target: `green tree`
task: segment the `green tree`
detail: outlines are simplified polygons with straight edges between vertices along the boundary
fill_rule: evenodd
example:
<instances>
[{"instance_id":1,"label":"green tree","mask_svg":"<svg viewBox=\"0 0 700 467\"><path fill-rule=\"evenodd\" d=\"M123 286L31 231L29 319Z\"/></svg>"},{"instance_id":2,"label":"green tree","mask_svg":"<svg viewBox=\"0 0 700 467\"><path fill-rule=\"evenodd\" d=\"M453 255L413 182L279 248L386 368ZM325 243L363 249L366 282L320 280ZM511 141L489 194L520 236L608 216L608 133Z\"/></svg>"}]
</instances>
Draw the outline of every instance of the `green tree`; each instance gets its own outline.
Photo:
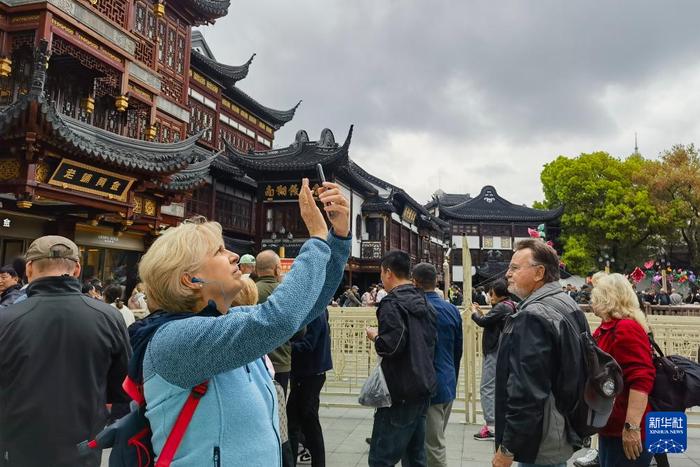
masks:
<instances>
[{"instance_id":1,"label":"green tree","mask_svg":"<svg viewBox=\"0 0 700 467\"><path fill-rule=\"evenodd\" d=\"M549 209L563 204L564 212L561 221L562 232L561 239L564 249L563 260L571 272L584 274L595 268L600 254L606 251L616 259L616 269L630 269L648 256L650 251L658 241L658 235L665 227L656 206L652 201L646 181L637 175L647 170L649 162L640 156L634 155L622 160L603 152L596 152L572 158L561 156L544 167L541 176L545 198L541 205Z\"/></svg>"},{"instance_id":2,"label":"green tree","mask_svg":"<svg viewBox=\"0 0 700 467\"><path fill-rule=\"evenodd\" d=\"M700 265L700 157L696 148L691 145L677 145L662 154L660 160L652 162L648 165L648 169L640 174L639 179L648 185L658 212L673 232L669 232L666 243L671 245L676 241L682 241L687 247L689 259L692 265Z\"/></svg>"}]
</instances>

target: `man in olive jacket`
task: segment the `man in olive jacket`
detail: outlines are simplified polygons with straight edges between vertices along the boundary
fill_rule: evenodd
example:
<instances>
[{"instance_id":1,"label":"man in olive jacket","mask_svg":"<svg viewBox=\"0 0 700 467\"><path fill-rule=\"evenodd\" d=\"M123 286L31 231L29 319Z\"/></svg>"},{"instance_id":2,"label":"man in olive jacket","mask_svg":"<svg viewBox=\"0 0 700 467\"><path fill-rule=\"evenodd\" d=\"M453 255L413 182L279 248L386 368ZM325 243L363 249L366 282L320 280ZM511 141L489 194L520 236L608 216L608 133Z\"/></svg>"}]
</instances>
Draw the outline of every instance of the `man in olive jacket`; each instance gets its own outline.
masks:
<instances>
[{"instance_id":1,"label":"man in olive jacket","mask_svg":"<svg viewBox=\"0 0 700 467\"><path fill-rule=\"evenodd\" d=\"M437 336L435 312L428 304L424 293L413 285L410 279L410 258L406 252L394 250L385 255L381 263L381 279L389 293L380 303L377 310L378 328L367 328L367 337L374 342L377 353L382 359L381 365L392 400L391 407L376 409L369 455L369 466L394 466L400 459L404 465L426 466L425 438L426 434L426 416L431 397L436 387L436 375L433 360Z\"/></svg>"},{"instance_id":2,"label":"man in olive jacket","mask_svg":"<svg viewBox=\"0 0 700 467\"><path fill-rule=\"evenodd\" d=\"M269 297L281 282L281 262L279 257L273 250L265 250L258 254L256 258L256 270L257 280L256 284L258 291L258 304L263 303L267 301ZM276 349L268 355L273 365L275 372L275 380L283 387L285 395L287 394L289 380L291 368L292 352L291 341L288 341ZM298 339L304 335L305 329L305 327L293 336L292 340Z\"/></svg>"}]
</instances>

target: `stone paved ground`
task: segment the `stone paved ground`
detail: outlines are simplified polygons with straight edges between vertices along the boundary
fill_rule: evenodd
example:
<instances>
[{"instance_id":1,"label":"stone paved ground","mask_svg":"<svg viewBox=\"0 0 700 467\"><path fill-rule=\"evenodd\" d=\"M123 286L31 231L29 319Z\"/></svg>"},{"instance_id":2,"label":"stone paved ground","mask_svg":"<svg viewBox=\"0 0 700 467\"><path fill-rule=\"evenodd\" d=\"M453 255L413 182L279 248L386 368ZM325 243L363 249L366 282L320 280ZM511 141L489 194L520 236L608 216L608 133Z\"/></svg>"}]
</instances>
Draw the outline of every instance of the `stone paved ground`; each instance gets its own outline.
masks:
<instances>
[{"instance_id":1,"label":"stone paved ground","mask_svg":"<svg viewBox=\"0 0 700 467\"><path fill-rule=\"evenodd\" d=\"M369 447L364 440L371 434L373 413L371 409L359 408L333 408L321 407L320 412L324 433L327 463L328 467L345 467L366 466ZM454 413L451 418L446 434L448 463L449 467L488 467L493 453L493 442L474 441L472 436L480 427L462 423L463 414ZM689 436L689 449L685 454L669 456L671 467L691 467L700 466L700 429L691 429ZM107 467L107 453L105 453L102 465Z\"/></svg>"}]
</instances>

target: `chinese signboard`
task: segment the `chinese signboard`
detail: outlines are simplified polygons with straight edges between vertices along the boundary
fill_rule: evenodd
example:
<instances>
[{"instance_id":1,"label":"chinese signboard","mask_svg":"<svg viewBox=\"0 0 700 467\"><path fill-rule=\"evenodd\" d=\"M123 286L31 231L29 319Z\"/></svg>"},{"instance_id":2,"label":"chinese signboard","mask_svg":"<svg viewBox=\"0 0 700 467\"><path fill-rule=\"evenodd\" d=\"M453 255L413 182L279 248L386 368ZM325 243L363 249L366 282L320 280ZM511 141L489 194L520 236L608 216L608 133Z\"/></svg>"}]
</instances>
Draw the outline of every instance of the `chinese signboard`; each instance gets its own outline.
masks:
<instances>
[{"instance_id":1,"label":"chinese signboard","mask_svg":"<svg viewBox=\"0 0 700 467\"><path fill-rule=\"evenodd\" d=\"M263 193L263 199L266 201L297 200L301 189L301 182L288 182L286 183L272 183L265 186ZM318 190L321 184L315 183L311 187L314 197L318 197Z\"/></svg>"},{"instance_id":2,"label":"chinese signboard","mask_svg":"<svg viewBox=\"0 0 700 467\"><path fill-rule=\"evenodd\" d=\"M647 414L645 421L646 439L646 449L653 454L668 453L682 453L686 451L687 447L687 416L682 412L651 412Z\"/></svg>"},{"instance_id":3,"label":"chinese signboard","mask_svg":"<svg viewBox=\"0 0 700 467\"><path fill-rule=\"evenodd\" d=\"M52 185L101 196L111 199L115 199L123 202L127 201L128 192L135 179L66 159L62 159L60 164L53 174L48 183Z\"/></svg>"},{"instance_id":4,"label":"chinese signboard","mask_svg":"<svg viewBox=\"0 0 700 467\"><path fill-rule=\"evenodd\" d=\"M415 210L407 206L405 207L404 208L403 213L401 217L406 221L410 223L414 223L416 218L417 214Z\"/></svg>"}]
</instances>

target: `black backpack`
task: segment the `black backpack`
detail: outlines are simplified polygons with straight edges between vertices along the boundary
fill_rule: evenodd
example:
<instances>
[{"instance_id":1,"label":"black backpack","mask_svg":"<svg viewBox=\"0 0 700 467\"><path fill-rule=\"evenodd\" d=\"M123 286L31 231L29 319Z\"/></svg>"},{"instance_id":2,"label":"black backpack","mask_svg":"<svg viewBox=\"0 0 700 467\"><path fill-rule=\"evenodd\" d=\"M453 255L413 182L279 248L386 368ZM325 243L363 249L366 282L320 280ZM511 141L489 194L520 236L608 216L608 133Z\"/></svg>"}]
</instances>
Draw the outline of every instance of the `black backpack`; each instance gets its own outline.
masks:
<instances>
[{"instance_id":1,"label":"black backpack","mask_svg":"<svg viewBox=\"0 0 700 467\"><path fill-rule=\"evenodd\" d=\"M622 369L612 356L599 347L592 336L586 323L573 322L571 318L564 312L560 312L578 336L584 362L581 378L581 395L574 408L570 413L566 414L567 421L571 427L581 439L588 437L600 432L607 424L615 398L624 389Z\"/></svg>"},{"instance_id":2,"label":"black backpack","mask_svg":"<svg viewBox=\"0 0 700 467\"><path fill-rule=\"evenodd\" d=\"M683 412L689 408L700 405L700 364L682 356L677 355L665 356L660 347L655 341L652 334L648 334L654 352L652 358L656 371L654 386L649 398L650 403L655 411L672 411Z\"/></svg>"},{"instance_id":3,"label":"black backpack","mask_svg":"<svg viewBox=\"0 0 700 467\"><path fill-rule=\"evenodd\" d=\"M183 406L156 462L155 455L151 441L152 432L149 422L145 415L146 408L142 385L137 385L127 376L123 385L125 390L134 400L131 404L131 412L105 428L96 435L95 439L81 442L78 446L79 451L85 454L92 450L110 448L109 467L166 467L170 465L182 440L193 415L200 400L206 393L208 388L208 382L206 381L192 388L188 397Z\"/></svg>"}]
</instances>

